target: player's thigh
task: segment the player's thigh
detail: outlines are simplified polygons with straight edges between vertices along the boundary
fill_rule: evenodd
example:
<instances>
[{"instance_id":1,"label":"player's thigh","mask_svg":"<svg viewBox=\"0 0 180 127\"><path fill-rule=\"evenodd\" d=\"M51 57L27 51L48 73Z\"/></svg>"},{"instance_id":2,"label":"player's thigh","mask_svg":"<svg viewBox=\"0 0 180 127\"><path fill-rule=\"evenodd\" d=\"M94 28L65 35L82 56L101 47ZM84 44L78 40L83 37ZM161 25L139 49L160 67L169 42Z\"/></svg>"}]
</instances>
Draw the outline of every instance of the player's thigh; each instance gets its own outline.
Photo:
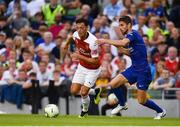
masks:
<instances>
[{"instance_id":1,"label":"player's thigh","mask_svg":"<svg viewBox=\"0 0 180 127\"><path fill-rule=\"evenodd\" d=\"M128 68L120 74L131 84L133 84L137 82L137 76L135 72L135 70L132 66Z\"/></svg>"},{"instance_id":2,"label":"player's thigh","mask_svg":"<svg viewBox=\"0 0 180 127\"><path fill-rule=\"evenodd\" d=\"M137 73L137 87L138 89L146 91L148 89L150 82L151 84L152 78L150 70L148 70L141 72Z\"/></svg>"},{"instance_id":3,"label":"player's thigh","mask_svg":"<svg viewBox=\"0 0 180 127\"><path fill-rule=\"evenodd\" d=\"M87 75L86 74L84 85L90 88L94 86L97 79L98 78L101 71L101 68L99 68L95 70L86 69Z\"/></svg>"},{"instance_id":4,"label":"player's thigh","mask_svg":"<svg viewBox=\"0 0 180 127\"><path fill-rule=\"evenodd\" d=\"M147 100L147 92L144 90L142 90L138 89L137 92L137 97L138 101L140 104L144 104Z\"/></svg>"},{"instance_id":5,"label":"player's thigh","mask_svg":"<svg viewBox=\"0 0 180 127\"><path fill-rule=\"evenodd\" d=\"M86 74L82 67L80 66L79 65L76 71L72 80L72 83L75 83L83 85L85 81L85 78Z\"/></svg>"},{"instance_id":6,"label":"player's thigh","mask_svg":"<svg viewBox=\"0 0 180 127\"><path fill-rule=\"evenodd\" d=\"M80 94L83 98L84 97L88 95L89 91L90 88L84 85L81 87Z\"/></svg>"},{"instance_id":7,"label":"player's thigh","mask_svg":"<svg viewBox=\"0 0 180 127\"><path fill-rule=\"evenodd\" d=\"M71 94L75 95L79 94L80 90L82 85L78 83L72 83L71 88Z\"/></svg>"},{"instance_id":8,"label":"player's thigh","mask_svg":"<svg viewBox=\"0 0 180 127\"><path fill-rule=\"evenodd\" d=\"M109 84L110 84L112 88L116 88L128 82L128 81L122 74L118 74L116 77L111 80Z\"/></svg>"}]
</instances>

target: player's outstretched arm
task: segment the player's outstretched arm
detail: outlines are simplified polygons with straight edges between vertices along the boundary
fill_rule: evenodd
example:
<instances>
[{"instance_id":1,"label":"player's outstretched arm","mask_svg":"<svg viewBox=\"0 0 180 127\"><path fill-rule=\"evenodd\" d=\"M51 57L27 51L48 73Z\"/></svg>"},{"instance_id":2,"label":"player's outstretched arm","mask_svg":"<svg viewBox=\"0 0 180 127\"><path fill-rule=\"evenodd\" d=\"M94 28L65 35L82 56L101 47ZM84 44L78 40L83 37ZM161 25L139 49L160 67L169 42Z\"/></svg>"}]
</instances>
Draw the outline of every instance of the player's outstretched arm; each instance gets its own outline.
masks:
<instances>
[{"instance_id":1,"label":"player's outstretched arm","mask_svg":"<svg viewBox=\"0 0 180 127\"><path fill-rule=\"evenodd\" d=\"M62 57L60 58L64 58L64 57L68 50L69 44L72 42L73 38L74 37L70 36L66 39L68 40L63 44L62 43L61 50L61 55Z\"/></svg>"},{"instance_id":2,"label":"player's outstretched arm","mask_svg":"<svg viewBox=\"0 0 180 127\"><path fill-rule=\"evenodd\" d=\"M129 56L130 54L130 50L126 48L122 47L118 47L119 52L121 53Z\"/></svg>"},{"instance_id":3,"label":"player's outstretched arm","mask_svg":"<svg viewBox=\"0 0 180 127\"><path fill-rule=\"evenodd\" d=\"M103 39L98 39L97 38L96 43L101 44L108 44L113 45L117 47L124 47L125 46L130 42L129 39L125 38L121 40L117 40Z\"/></svg>"},{"instance_id":4,"label":"player's outstretched arm","mask_svg":"<svg viewBox=\"0 0 180 127\"><path fill-rule=\"evenodd\" d=\"M69 44L72 42L73 38L72 36L68 36L68 37L63 47L65 50L68 49Z\"/></svg>"}]
</instances>

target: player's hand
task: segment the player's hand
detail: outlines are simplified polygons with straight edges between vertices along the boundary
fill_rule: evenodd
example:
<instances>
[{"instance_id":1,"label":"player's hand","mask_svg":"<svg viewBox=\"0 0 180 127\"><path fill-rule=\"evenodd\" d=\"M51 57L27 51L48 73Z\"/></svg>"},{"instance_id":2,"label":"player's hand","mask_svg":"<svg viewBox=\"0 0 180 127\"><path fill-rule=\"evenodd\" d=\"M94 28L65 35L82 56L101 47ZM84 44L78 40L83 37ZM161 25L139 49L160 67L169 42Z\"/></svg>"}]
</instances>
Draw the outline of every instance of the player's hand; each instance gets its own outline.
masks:
<instances>
[{"instance_id":1,"label":"player's hand","mask_svg":"<svg viewBox=\"0 0 180 127\"><path fill-rule=\"evenodd\" d=\"M68 49L68 45L66 43L62 43L61 48L63 51L67 51Z\"/></svg>"},{"instance_id":2,"label":"player's hand","mask_svg":"<svg viewBox=\"0 0 180 127\"><path fill-rule=\"evenodd\" d=\"M77 52L73 52L75 53L71 54L72 61L78 61L79 59L79 54Z\"/></svg>"},{"instance_id":3,"label":"player's hand","mask_svg":"<svg viewBox=\"0 0 180 127\"><path fill-rule=\"evenodd\" d=\"M97 43L100 45L105 44L106 40L107 39L100 38L102 39L97 39L96 42Z\"/></svg>"},{"instance_id":4,"label":"player's hand","mask_svg":"<svg viewBox=\"0 0 180 127\"><path fill-rule=\"evenodd\" d=\"M69 44L73 38L72 35L68 35L68 38L67 36L66 42L62 43L61 47L63 51L64 50L68 50Z\"/></svg>"}]
</instances>

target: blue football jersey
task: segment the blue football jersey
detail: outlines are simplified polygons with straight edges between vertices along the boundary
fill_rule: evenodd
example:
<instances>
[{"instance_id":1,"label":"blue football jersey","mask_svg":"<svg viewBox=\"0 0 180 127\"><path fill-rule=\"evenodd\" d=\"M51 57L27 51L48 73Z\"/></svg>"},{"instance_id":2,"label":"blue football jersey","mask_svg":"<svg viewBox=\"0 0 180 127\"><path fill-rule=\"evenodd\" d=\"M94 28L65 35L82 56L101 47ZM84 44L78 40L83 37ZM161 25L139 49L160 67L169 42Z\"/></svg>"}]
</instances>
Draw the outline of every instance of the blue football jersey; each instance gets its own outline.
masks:
<instances>
[{"instance_id":1,"label":"blue football jersey","mask_svg":"<svg viewBox=\"0 0 180 127\"><path fill-rule=\"evenodd\" d=\"M127 47L128 48L130 49L130 55L132 62L132 67L134 67L136 71L137 70L142 70L148 67L149 67L147 59L147 52L145 44L142 37L141 36L137 31L133 30L127 34L126 37L127 38L131 41L130 42Z\"/></svg>"}]
</instances>

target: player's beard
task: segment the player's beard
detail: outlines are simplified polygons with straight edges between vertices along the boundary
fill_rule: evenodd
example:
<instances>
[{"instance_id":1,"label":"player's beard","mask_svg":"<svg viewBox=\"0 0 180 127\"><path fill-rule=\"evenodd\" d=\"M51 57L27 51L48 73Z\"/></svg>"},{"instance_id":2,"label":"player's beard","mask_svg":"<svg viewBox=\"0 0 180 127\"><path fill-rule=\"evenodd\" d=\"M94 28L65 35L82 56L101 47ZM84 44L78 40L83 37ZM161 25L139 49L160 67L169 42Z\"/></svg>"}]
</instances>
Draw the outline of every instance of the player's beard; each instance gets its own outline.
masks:
<instances>
[{"instance_id":1,"label":"player's beard","mask_svg":"<svg viewBox=\"0 0 180 127\"><path fill-rule=\"evenodd\" d=\"M81 40L85 40L87 38L88 32L84 33L83 33L81 37L80 35Z\"/></svg>"},{"instance_id":2,"label":"player's beard","mask_svg":"<svg viewBox=\"0 0 180 127\"><path fill-rule=\"evenodd\" d=\"M127 28L125 32L121 29L120 29L123 35L126 35L128 33L128 29Z\"/></svg>"},{"instance_id":3,"label":"player's beard","mask_svg":"<svg viewBox=\"0 0 180 127\"><path fill-rule=\"evenodd\" d=\"M125 36L128 32L128 28L124 33Z\"/></svg>"}]
</instances>

